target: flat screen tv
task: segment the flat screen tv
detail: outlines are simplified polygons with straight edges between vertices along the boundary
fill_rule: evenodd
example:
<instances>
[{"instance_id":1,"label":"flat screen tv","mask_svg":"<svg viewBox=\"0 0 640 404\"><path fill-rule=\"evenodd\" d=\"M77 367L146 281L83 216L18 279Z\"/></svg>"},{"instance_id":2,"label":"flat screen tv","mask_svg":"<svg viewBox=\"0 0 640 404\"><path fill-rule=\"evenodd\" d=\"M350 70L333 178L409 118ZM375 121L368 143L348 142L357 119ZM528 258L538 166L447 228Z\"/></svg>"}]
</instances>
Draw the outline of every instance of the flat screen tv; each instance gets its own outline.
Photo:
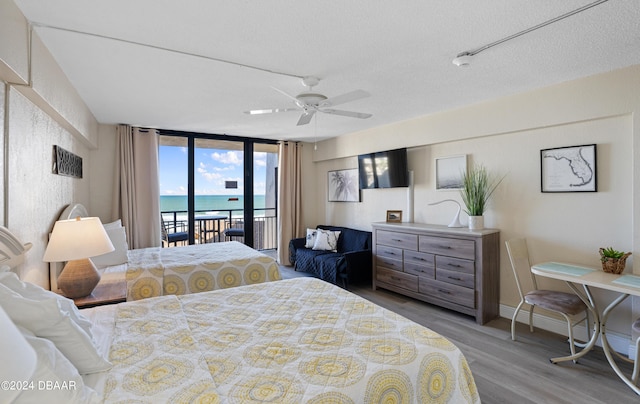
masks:
<instances>
[{"instance_id":1,"label":"flat screen tv","mask_svg":"<svg viewBox=\"0 0 640 404\"><path fill-rule=\"evenodd\" d=\"M382 188L409 187L407 157L407 152L406 148L392 150L358 155L359 181L360 189Z\"/></svg>"}]
</instances>

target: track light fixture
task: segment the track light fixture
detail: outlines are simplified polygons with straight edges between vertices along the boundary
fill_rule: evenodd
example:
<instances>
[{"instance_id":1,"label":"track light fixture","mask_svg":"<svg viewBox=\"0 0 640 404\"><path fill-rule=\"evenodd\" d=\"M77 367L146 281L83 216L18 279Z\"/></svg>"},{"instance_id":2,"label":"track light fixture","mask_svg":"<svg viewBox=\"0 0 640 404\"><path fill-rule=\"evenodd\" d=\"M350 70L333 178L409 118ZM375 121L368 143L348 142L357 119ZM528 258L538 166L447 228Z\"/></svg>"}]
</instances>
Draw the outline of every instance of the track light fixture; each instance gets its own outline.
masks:
<instances>
[{"instance_id":1,"label":"track light fixture","mask_svg":"<svg viewBox=\"0 0 640 404\"><path fill-rule=\"evenodd\" d=\"M502 43L518 37L538 29L559 21L596 6L609 1L607 0L599 0L592 3L590 3L584 6L561 15L552 19L539 24L532 27L496 41L473 50L469 50L458 54L452 61L453 64L459 67L468 67L472 60L473 56L485 50Z\"/></svg>"},{"instance_id":2,"label":"track light fixture","mask_svg":"<svg viewBox=\"0 0 640 404\"><path fill-rule=\"evenodd\" d=\"M453 64L459 67L468 67L472 61L473 55L468 52L463 52L459 54L458 54L456 58L453 59Z\"/></svg>"}]
</instances>

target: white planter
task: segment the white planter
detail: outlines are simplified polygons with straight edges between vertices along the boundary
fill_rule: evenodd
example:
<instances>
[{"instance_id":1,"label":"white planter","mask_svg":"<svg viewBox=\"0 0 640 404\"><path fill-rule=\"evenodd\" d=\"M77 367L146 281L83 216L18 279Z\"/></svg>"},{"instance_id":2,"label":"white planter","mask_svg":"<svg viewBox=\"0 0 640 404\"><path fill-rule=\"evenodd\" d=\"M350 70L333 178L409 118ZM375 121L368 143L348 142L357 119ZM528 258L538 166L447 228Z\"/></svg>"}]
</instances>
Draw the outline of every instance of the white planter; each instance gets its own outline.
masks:
<instances>
[{"instance_id":1,"label":"white planter","mask_svg":"<svg viewBox=\"0 0 640 404\"><path fill-rule=\"evenodd\" d=\"M469 229L472 230L480 230L484 229L484 217L482 216L469 216L468 225Z\"/></svg>"}]
</instances>

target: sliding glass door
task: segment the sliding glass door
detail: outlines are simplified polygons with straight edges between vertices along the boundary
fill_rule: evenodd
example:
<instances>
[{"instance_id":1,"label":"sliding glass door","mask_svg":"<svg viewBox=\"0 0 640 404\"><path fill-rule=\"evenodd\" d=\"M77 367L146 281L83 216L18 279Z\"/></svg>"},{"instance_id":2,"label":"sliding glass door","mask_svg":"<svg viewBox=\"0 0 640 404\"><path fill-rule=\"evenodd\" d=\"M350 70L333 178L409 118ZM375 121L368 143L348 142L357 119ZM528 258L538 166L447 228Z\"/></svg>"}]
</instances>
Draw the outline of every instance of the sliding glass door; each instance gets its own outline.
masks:
<instances>
[{"instance_id":1,"label":"sliding glass door","mask_svg":"<svg viewBox=\"0 0 640 404\"><path fill-rule=\"evenodd\" d=\"M188 215L188 188L189 180L187 167L188 163L188 139L184 137L160 136L159 157L160 208L162 220L164 245L169 247L187 244L189 240L173 241L175 234L187 232L191 237L192 233Z\"/></svg>"},{"instance_id":2,"label":"sliding glass door","mask_svg":"<svg viewBox=\"0 0 640 404\"><path fill-rule=\"evenodd\" d=\"M277 186L278 147L274 144L267 144L255 143L253 154L253 184L254 216L253 220L254 226L254 248L259 249L277 249Z\"/></svg>"},{"instance_id":3,"label":"sliding glass door","mask_svg":"<svg viewBox=\"0 0 640 404\"><path fill-rule=\"evenodd\" d=\"M194 202L196 237L198 243L219 242L227 239L225 231L230 228L240 229L244 227L244 146L242 142L202 138L195 138L194 168Z\"/></svg>"},{"instance_id":4,"label":"sliding glass door","mask_svg":"<svg viewBox=\"0 0 640 404\"><path fill-rule=\"evenodd\" d=\"M165 223L180 224L189 232L189 244L198 244L236 240L258 249L269 249L277 247L277 220L276 216L277 200L277 147L275 143L241 138L172 132L161 135L159 155L160 161L161 209Z\"/></svg>"}]
</instances>

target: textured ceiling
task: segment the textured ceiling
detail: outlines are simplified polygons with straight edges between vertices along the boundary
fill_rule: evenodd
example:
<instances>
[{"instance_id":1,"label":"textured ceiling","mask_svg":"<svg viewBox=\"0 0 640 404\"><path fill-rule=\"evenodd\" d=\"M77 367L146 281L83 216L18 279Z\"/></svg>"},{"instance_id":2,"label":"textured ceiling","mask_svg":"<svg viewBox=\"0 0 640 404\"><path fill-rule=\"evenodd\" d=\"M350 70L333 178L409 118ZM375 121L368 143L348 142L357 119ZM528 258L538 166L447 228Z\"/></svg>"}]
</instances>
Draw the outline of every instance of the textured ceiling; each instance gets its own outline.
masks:
<instances>
[{"instance_id":1,"label":"textured ceiling","mask_svg":"<svg viewBox=\"0 0 640 404\"><path fill-rule=\"evenodd\" d=\"M120 123L168 129L279 139L319 140L529 90L640 63L640 2L636 0L612 0L479 53L468 68L455 67L451 60L460 52L476 49L593 2L589 0L499 0L397 1L363 0L298 1L126 0L94 1L68 0L14 0L31 22L41 25L34 28L100 123ZM358 89L367 90L371 97L340 105L339 109L371 113L371 119L361 119L321 114L307 126L296 126L300 114L296 112L252 116L242 112L250 109L295 107L292 101L272 88L294 95L305 90L299 77L313 75L322 79L313 91L331 97Z\"/></svg>"}]
</instances>

